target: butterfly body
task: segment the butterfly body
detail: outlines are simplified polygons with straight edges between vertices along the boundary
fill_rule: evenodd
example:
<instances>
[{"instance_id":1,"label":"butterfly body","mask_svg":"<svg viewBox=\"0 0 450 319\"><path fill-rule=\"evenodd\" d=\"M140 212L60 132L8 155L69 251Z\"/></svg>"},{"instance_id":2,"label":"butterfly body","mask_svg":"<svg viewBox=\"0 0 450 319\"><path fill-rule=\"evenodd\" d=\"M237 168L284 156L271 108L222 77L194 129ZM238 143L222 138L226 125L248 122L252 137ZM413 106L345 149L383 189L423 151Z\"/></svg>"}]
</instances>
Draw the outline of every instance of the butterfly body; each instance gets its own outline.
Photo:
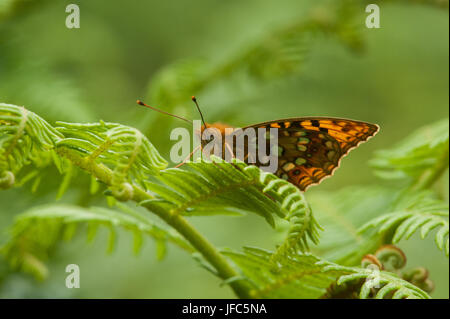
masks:
<instances>
[{"instance_id":1,"label":"butterfly body","mask_svg":"<svg viewBox=\"0 0 450 319\"><path fill-rule=\"evenodd\" d=\"M249 128L264 129L268 132L271 128L278 130L278 167L275 174L279 177L288 181L298 187L301 191L305 191L309 186L320 183L325 178L332 175L335 169L339 167L340 161L349 151L376 134L379 130L378 125L364 122L340 118L318 117L303 117L284 119L260 123L242 128L242 130ZM232 127L222 123L205 124L201 129L202 133L207 128L214 128L221 132L224 158L227 151L226 142L227 129ZM262 166L257 158L255 163L247 163L258 166ZM228 147L228 151L236 154L236 149ZM249 157L247 153L243 161L248 162ZM202 140L202 147L208 142Z\"/></svg>"}]
</instances>

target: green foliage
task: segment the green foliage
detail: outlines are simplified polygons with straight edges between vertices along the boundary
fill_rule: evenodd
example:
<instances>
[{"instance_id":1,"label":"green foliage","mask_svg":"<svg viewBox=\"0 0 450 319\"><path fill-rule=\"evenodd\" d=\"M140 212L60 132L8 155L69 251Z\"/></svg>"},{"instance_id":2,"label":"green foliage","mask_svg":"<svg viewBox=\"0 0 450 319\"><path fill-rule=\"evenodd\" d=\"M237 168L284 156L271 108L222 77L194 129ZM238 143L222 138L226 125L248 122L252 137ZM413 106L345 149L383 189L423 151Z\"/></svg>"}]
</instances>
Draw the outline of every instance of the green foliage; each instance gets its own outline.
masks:
<instances>
[{"instance_id":1,"label":"green foliage","mask_svg":"<svg viewBox=\"0 0 450 319\"><path fill-rule=\"evenodd\" d=\"M18 216L11 230L11 239L2 248L2 253L8 261L12 268L30 273L39 279L44 279L48 275L48 271L44 263L55 248L59 241L72 239L79 227L83 224L87 226L87 238L90 243L96 237L98 229L101 225L109 231L107 252L112 252L116 244L118 229L123 229L133 233L133 249L136 254L141 250L144 236L150 237L157 242L157 259L163 258L166 250L166 243L170 242L190 252L194 251L192 247L181 238L151 221L146 215L123 206L121 211L99 207L93 207L89 209L76 206L51 204L34 208Z\"/></svg>"},{"instance_id":2,"label":"green foliage","mask_svg":"<svg viewBox=\"0 0 450 319\"><path fill-rule=\"evenodd\" d=\"M238 265L242 272L242 276L235 279L249 281L252 286L251 295L255 298L307 298L311 299L324 297L331 298L329 288L335 284L340 287L339 293L342 294L345 289L359 294L359 298L364 299L372 297L379 298L392 298L396 299L405 298L418 298L425 299L429 298L428 294L412 284L391 273L368 268L346 267L328 262L310 254L301 254L281 259L277 266L272 263L273 256L271 252L257 248L244 247L244 252L224 251L224 254L228 256ZM376 289L375 296L371 295L374 287Z\"/></svg>"},{"instance_id":3,"label":"green foliage","mask_svg":"<svg viewBox=\"0 0 450 319\"><path fill-rule=\"evenodd\" d=\"M390 150L378 151L376 157L371 162L378 176L387 179L409 179L413 182L421 178L425 179L434 174L439 173L447 168L449 159L449 119L444 119L436 123L432 124L419 129L411 136Z\"/></svg>"},{"instance_id":4,"label":"green foliage","mask_svg":"<svg viewBox=\"0 0 450 319\"><path fill-rule=\"evenodd\" d=\"M75 88L74 83L65 77L60 75L56 75L50 71L51 65L48 61L37 63L31 60L22 54L9 54L7 47L2 47L0 43L0 49L5 53L2 57L4 63L9 61L2 71L2 85L0 88L0 94L2 97L2 101L19 101L41 115L45 114L47 120L50 122L57 120L85 121L94 117L94 112L88 109L87 103L82 100L80 91ZM7 32L2 32L0 36L7 36ZM77 112L71 112L71 110L76 108Z\"/></svg>"},{"instance_id":5,"label":"green foliage","mask_svg":"<svg viewBox=\"0 0 450 319\"><path fill-rule=\"evenodd\" d=\"M14 7L18 6L24 0L1 0L0 3L0 19L1 19L7 16L14 10Z\"/></svg>"},{"instance_id":6,"label":"green foliage","mask_svg":"<svg viewBox=\"0 0 450 319\"><path fill-rule=\"evenodd\" d=\"M274 31L270 30L244 47L220 60L214 59L188 59L174 63L161 69L150 81L148 87L148 99L154 104L172 110L179 106L186 105L189 101L188 97L194 93L198 95L202 94L206 95L220 83L226 87L230 83L240 83L245 86L252 86L249 81L256 85L260 85L267 82L290 77L301 72L315 43L322 38L326 38L336 40L356 55L365 49L365 44L361 32L360 21L364 19L364 8L370 2L350 0L344 0L314 7L310 12L300 19L294 19ZM408 0L404 2L415 2L448 7L448 0ZM224 97L236 99L250 97L240 97L235 84L229 95ZM157 116L157 121L153 116L152 127L159 121L166 123L168 119Z\"/></svg>"},{"instance_id":7,"label":"green foliage","mask_svg":"<svg viewBox=\"0 0 450 319\"><path fill-rule=\"evenodd\" d=\"M152 145L138 130L117 124L100 122L92 124L81 124L59 123L57 140L53 141L56 154L85 170L110 187L110 194L120 200L134 200L160 216L226 214L247 211L261 215L274 227L273 214L290 221L292 226L287 238L279 254L308 250L308 240L318 243L318 226L309 207L300 191L291 184L272 175L263 172L253 166L248 166L241 162L227 163L215 157L213 162L188 163L189 171L178 169L163 169L167 164ZM60 237L53 232L45 231L50 236L45 239L38 237L46 245L35 254L39 257L32 258L32 262L27 262L22 258L11 257L11 252L18 250L14 244L9 244L14 248L7 249L7 255L14 265L20 264L20 268L42 275L44 266L39 262ZM158 183L149 181L151 174L160 182ZM57 218L53 213L48 215L44 212L46 218ZM62 189L67 188L68 180L64 179ZM144 189L150 190L152 194L145 193ZM63 219L62 224L67 224L67 220ZM35 256L26 252L25 256Z\"/></svg>"},{"instance_id":8,"label":"green foliage","mask_svg":"<svg viewBox=\"0 0 450 319\"><path fill-rule=\"evenodd\" d=\"M371 298L380 299L430 299L430 296L425 292L416 286L400 278L393 273L377 270L379 269L348 267L344 267L340 265L333 264L326 262L318 262L323 268L323 272L339 272L340 274L339 278L336 282L338 286L343 285L348 287L349 286L357 285L359 290L359 299L366 299Z\"/></svg>"},{"instance_id":9,"label":"green foliage","mask_svg":"<svg viewBox=\"0 0 450 319\"><path fill-rule=\"evenodd\" d=\"M435 236L436 246L448 256L448 204L437 198L435 194L429 191L406 193L387 188L373 187L351 187L334 193L324 192L317 193L310 197L310 202L314 210L319 222L326 231L322 234L320 244L312 250L319 253L329 260L346 265L354 265L359 264L364 255L373 252L381 245L390 243L397 244L401 239L408 240L420 227L422 240L435 228L439 230Z\"/></svg>"},{"instance_id":10,"label":"green foliage","mask_svg":"<svg viewBox=\"0 0 450 319\"><path fill-rule=\"evenodd\" d=\"M128 182L136 182L141 184L150 175L158 174L160 170L166 167L167 163L159 154L155 148L139 130L118 124L104 122L88 124L78 124L58 122L57 130L66 136L56 144L59 149L68 149L76 151L80 156L85 157L88 162L103 165L111 169L113 172L111 183L114 191L118 193L119 197L127 198L127 194Z\"/></svg>"},{"instance_id":11,"label":"green foliage","mask_svg":"<svg viewBox=\"0 0 450 319\"><path fill-rule=\"evenodd\" d=\"M258 248L244 247L244 252L237 252L229 250L223 251L223 254L232 259L242 271L241 277L237 277L236 280L245 280L250 282L252 286L252 298L318 298L324 294L326 290L336 279L336 273L324 273L321 266L317 265L319 258L313 255L307 254L294 255L291 257L284 257L279 260L279 267L272 262L274 256L271 252Z\"/></svg>"},{"instance_id":12,"label":"green foliage","mask_svg":"<svg viewBox=\"0 0 450 319\"><path fill-rule=\"evenodd\" d=\"M447 204L430 196L429 192L422 192L409 199L397 204L396 211L381 216L372 220L360 228L359 233L362 233L373 227L378 228L376 235L379 236L382 234L393 234L391 242L395 244L402 239L408 240L420 227L421 238L424 239L431 230L438 228L435 237L436 244L441 251L445 248L445 253L448 257L449 251L449 226L448 222L449 208Z\"/></svg>"},{"instance_id":13,"label":"green foliage","mask_svg":"<svg viewBox=\"0 0 450 319\"><path fill-rule=\"evenodd\" d=\"M49 164L53 159L58 166L61 166L61 162L55 155L53 151L54 143L58 140L62 138L62 135L45 121L34 113L24 108L9 104L0 103L0 130L1 134L0 139L0 188L10 188L16 181L16 174L26 165L33 163L37 170Z\"/></svg>"},{"instance_id":14,"label":"green foliage","mask_svg":"<svg viewBox=\"0 0 450 319\"><path fill-rule=\"evenodd\" d=\"M2 250L5 257L13 268L34 274L38 278L45 278L47 272L44 262L60 240L72 238L79 223L88 224L88 238L93 238L99 225L105 225L110 231L108 251L113 249L117 227L132 231L134 238L134 251L139 252L143 235L148 235L156 240L160 258L165 250L163 243L170 241L192 252L202 252L202 264L235 288L242 296L264 298L329 298L340 296L367 298L429 298L425 292L393 274L381 271L377 282L382 286L374 290L371 269L343 266L359 264L362 258L384 244L407 239L420 227L423 238L434 228L440 227L435 237L439 250L444 248L448 257L448 206L430 190L417 191L415 187L408 186L393 190L378 187L352 188L326 195L318 195L319 200L312 199L313 206L323 213L319 215L326 231L320 244L318 236L319 226L305 197L294 185L237 160L228 163L214 156L211 162L202 160L185 164L184 169L174 168L165 169L167 164L150 142L136 129L118 124L101 122L92 124L60 123L56 129L33 113L19 107L2 104L3 143L4 167L16 173L33 157L23 151L22 146L38 154L50 153L60 166L63 160L88 172L111 189L106 193L120 200L133 200L162 218L192 242L193 247L180 238L157 226L144 215L121 205L122 212L97 207L89 209L64 205L51 205L35 208L19 216L12 230L12 237ZM288 220L290 224L285 240L274 253L256 249L246 248L243 253L228 251L222 253L237 265L242 277L225 267L221 274L213 268L220 269L225 261L207 255L214 248L204 248L209 244L196 242L184 227L179 225L181 216L209 216L217 214L234 215L244 212L255 213L265 218L270 225L275 226L275 216ZM435 167L441 174L448 162L442 163L442 150L448 142L448 134L443 138L437 135L426 144L422 139L410 139L404 144L402 164L419 153L421 159L429 159L430 165L404 165L388 168L392 171L403 171L406 166L416 182L428 170L433 170L433 180L421 185L431 186L438 177ZM306 253L309 248L309 241L318 246L313 249L336 264ZM398 158L393 151L382 153L385 158ZM70 176L63 180L60 192L68 187ZM64 171L71 176L71 168ZM9 153L22 155L12 157Z\"/></svg>"},{"instance_id":15,"label":"green foliage","mask_svg":"<svg viewBox=\"0 0 450 319\"><path fill-rule=\"evenodd\" d=\"M448 255L448 198L439 184L448 170L449 138L448 119L429 125L389 150L379 151L371 162L377 176L383 178L380 184L308 193L308 198L290 183L239 162L227 163L215 157L212 162L200 161L187 164L180 169L166 168L168 164L159 152L164 152L164 145L157 142L158 149L137 129L119 124L102 122L87 124L59 122L54 127L31 111L9 104L0 104L0 189L17 188L34 178L33 189L37 188L45 170L53 163L64 176L56 197L87 206L86 197L102 188L110 204L116 201L132 201L160 217L183 237L157 225L142 212L119 203L116 210L97 207L87 208L69 204L34 206L18 216L2 252L12 269L27 272L43 280L48 271L45 265L60 241L74 237L80 224L87 228L88 239L93 240L100 225L109 230L108 251L113 249L119 228L133 233L135 253L139 251L145 235L155 240L158 258L164 256L167 241L183 248L232 288L238 297L269 298L429 298L417 276L428 271L419 267L404 275L359 266L372 257L382 259L378 251L380 246L406 240L419 231L423 239L434 230L436 245ZM181 113L185 111L182 107L192 94L206 95L218 90L213 102L222 104L222 121L232 98L242 104L242 99L253 99L272 81L291 79L302 71L314 45L322 39L333 39L354 53L361 53L365 47L361 27L368 1L345 0L315 7L302 18L290 19L219 59L208 55L208 59L189 58L162 68L151 80L148 87L149 100L158 106ZM62 59L50 64L51 57L43 57L36 61L28 56L28 43L12 50L9 42L0 43L2 78L0 93L3 100L27 105L50 121L61 120L79 122L99 117L94 115L101 106L90 109L73 83L63 74L72 67L100 82L111 75L106 69L80 68L75 62ZM225 250L221 253L186 220L192 216L241 215L246 212L262 216L273 227L279 218L290 222L283 239L273 252L255 248L244 248L243 252ZM89 194L75 200L62 196L67 191L73 197L73 180L78 168L87 173L92 180ZM144 127L154 143L165 134L170 120L152 116L152 122ZM24 3L35 1L0 0L0 19L11 15ZM418 3L448 7L448 0L393 0L389 2ZM113 74L114 84L126 73ZM10 37L8 26L0 32Z\"/></svg>"},{"instance_id":16,"label":"green foliage","mask_svg":"<svg viewBox=\"0 0 450 319\"><path fill-rule=\"evenodd\" d=\"M373 236L374 231L369 230L364 233L359 233L359 228L368 222L376 218L390 209L392 203L396 197L396 193L394 190L377 186L353 186L332 192L318 192L314 193L309 196L309 201L318 219L318 221L326 231L321 234L321 239L319 245L313 248L313 252L322 256L328 260L341 264L350 266L359 265L363 256L374 251L381 245L387 243L384 234Z\"/></svg>"},{"instance_id":17,"label":"green foliage","mask_svg":"<svg viewBox=\"0 0 450 319\"><path fill-rule=\"evenodd\" d=\"M401 3L402 2L410 4L420 4L434 6L442 8L447 8L448 10L449 5L449 1L447 0L391 0L385 2L390 2L394 3L399 2Z\"/></svg>"},{"instance_id":18,"label":"green foliage","mask_svg":"<svg viewBox=\"0 0 450 319\"><path fill-rule=\"evenodd\" d=\"M377 175L398 182L388 187L353 187L335 192L317 193L310 197L310 202L320 223L326 231L321 237L321 242L314 250L329 260L345 265L353 266L359 264L364 255L374 252L378 247L384 244L397 243L401 240L408 240L420 227L422 240L433 228L438 228L435 237L436 246L448 256L448 203L442 198L441 191L432 186L442 178L443 173L448 170L448 119L419 129L395 148L388 151L379 151L372 163L376 170Z\"/></svg>"},{"instance_id":19,"label":"green foliage","mask_svg":"<svg viewBox=\"0 0 450 319\"><path fill-rule=\"evenodd\" d=\"M65 154L68 150L89 165L95 165L109 168L112 173L110 184L113 193L117 199L130 199L131 183L135 183L153 192L156 198L140 203L153 210L164 210L189 216L196 215L235 214L241 211L249 211L263 216L270 225L274 226L273 214L292 222L292 228L283 249L287 251L297 248L302 251L308 248L307 238L318 243L318 226L302 193L293 185L270 174L264 173L254 166L247 167L244 163L229 164L218 158L214 158L214 163L203 162L186 164L192 171L177 169L162 170L167 164L148 140L136 129L112 123L75 124L59 122L57 129L59 133L58 140L52 141L60 154ZM156 178L164 184L149 182L149 175L160 175ZM21 109L16 106L16 113Z\"/></svg>"},{"instance_id":20,"label":"green foliage","mask_svg":"<svg viewBox=\"0 0 450 319\"><path fill-rule=\"evenodd\" d=\"M333 38L342 43L348 48L355 52L361 51L363 44L356 19L359 6L351 1L344 1L332 5L318 8L302 19L296 19L274 31L267 32L260 38L255 39L247 46L221 60L213 59L194 59L181 61L168 66L159 71L150 81L148 87L148 99L154 104L169 110L184 105L188 102L187 98L194 93L198 95L214 90L219 83L226 87L233 84L230 94L223 98L239 98L239 93L236 89L236 83L241 83L245 87L261 85L264 83L291 76L300 72L315 42L322 37ZM152 118L151 124L152 129L161 128L161 122L166 123L169 119L157 116Z\"/></svg>"},{"instance_id":21,"label":"green foliage","mask_svg":"<svg viewBox=\"0 0 450 319\"><path fill-rule=\"evenodd\" d=\"M169 169L162 171L157 178L164 184L146 182L147 188L156 193L156 198L140 203L153 210L157 211L163 209L167 210L174 214L182 214L187 216L223 214L232 215L243 211L250 212L263 216L271 226L275 226L274 215L290 221L292 225L285 243L283 245L283 251L296 250L304 251L308 249L308 239L314 243L318 243L318 225L303 195L295 186L268 173L263 172L255 166L248 166L234 159L231 164L219 158L212 156L213 162L198 162L185 164L192 170Z\"/></svg>"}]
</instances>

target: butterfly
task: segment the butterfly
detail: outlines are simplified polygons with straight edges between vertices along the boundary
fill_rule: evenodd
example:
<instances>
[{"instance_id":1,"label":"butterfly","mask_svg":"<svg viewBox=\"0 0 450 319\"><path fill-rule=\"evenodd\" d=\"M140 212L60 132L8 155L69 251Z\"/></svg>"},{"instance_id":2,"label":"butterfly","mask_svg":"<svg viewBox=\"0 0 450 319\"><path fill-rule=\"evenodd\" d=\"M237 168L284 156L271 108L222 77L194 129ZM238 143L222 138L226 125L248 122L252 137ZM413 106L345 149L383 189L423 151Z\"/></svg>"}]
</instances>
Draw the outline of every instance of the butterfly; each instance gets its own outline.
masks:
<instances>
[{"instance_id":1,"label":"butterfly","mask_svg":"<svg viewBox=\"0 0 450 319\"><path fill-rule=\"evenodd\" d=\"M379 125L349 119L325 117L299 117L265 122L252 125L242 128L242 130L249 128L270 130L275 128L278 133L278 142L277 146L278 166L275 173L278 177L288 181L304 192L311 185L318 184L327 177L332 176L335 170L339 167L341 159L352 150L375 135L379 130ZM202 132L207 128L215 128L222 134L224 149L224 157L226 151L225 147L226 129L232 126L220 123L209 124L205 122L195 97L191 97L199 111L203 121ZM244 159L246 163L251 164L248 155L246 152ZM236 148L232 147L228 151L236 155ZM258 159L253 165L262 166ZM206 142L202 141L202 148ZM142 101L137 103L143 105Z\"/></svg>"}]
</instances>

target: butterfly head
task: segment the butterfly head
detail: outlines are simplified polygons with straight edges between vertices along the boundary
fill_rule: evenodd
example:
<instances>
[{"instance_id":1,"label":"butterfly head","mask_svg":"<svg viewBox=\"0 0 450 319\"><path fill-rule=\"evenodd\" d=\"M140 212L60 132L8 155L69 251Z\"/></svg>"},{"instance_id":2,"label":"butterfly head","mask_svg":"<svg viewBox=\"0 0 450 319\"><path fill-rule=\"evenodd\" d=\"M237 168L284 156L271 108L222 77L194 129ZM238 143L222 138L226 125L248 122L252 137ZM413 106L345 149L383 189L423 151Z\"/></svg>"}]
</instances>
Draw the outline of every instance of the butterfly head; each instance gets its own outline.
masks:
<instances>
[{"instance_id":1,"label":"butterfly head","mask_svg":"<svg viewBox=\"0 0 450 319\"><path fill-rule=\"evenodd\" d=\"M213 140L213 136L211 134L207 134L203 135L204 131L207 129L214 129L218 131L223 139L226 135L226 129L229 128L234 128L231 126L223 123L217 122L215 123L206 123L202 125L200 131L196 129L196 136L202 141L202 145L203 145L207 144Z\"/></svg>"},{"instance_id":2,"label":"butterfly head","mask_svg":"<svg viewBox=\"0 0 450 319\"><path fill-rule=\"evenodd\" d=\"M219 131L222 137L224 137L226 133L226 128L232 128L232 127L226 124L217 122L212 124L208 123L205 122L203 115L198 104L197 100L195 96L192 96L191 98L193 102L194 102L201 117L201 118L203 125L201 126L201 130L200 132L196 132L197 136L202 137L203 133L206 129L213 128ZM201 139L203 144L204 143L209 143L213 138L211 135L210 137L205 139Z\"/></svg>"},{"instance_id":3,"label":"butterfly head","mask_svg":"<svg viewBox=\"0 0 450 319\"><path fill-rule=\"evenodd\" d=\"M205 124L201 126L201 132L203 133L205 129L212 128L216 129L224 136L225 136L227 127L228 128L233 128L232 126L219 122L215 122L217 123L208 124L210 123L205 123Z\"/></svg>"}]
</instances>

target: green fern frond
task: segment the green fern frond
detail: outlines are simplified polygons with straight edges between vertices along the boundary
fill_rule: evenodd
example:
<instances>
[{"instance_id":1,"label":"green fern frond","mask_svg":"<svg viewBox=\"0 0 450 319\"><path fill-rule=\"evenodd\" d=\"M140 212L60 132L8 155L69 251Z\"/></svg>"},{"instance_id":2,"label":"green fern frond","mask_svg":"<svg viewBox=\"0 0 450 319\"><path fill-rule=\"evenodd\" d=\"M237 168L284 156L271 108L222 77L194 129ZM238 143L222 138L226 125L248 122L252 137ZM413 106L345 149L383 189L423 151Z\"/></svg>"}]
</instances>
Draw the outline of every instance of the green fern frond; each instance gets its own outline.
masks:
<instances>
[{"instance_id":1,"label":"green fern frond","mask_svg":"<svg viewBox=\"0 0 450 319\"><path fill-rule=\"evenodd\" d=\"M280 252L304 251L308 249L308 240L316 244L318 240L318 225L302 193L293 185L270 174L264 172L254 166L249 166L235 159L230 164L220 158L212 156L212 162L203 161L186 163L186 166L191 170L172 169L162 170L157 178L162 183L146 182L147 189L155 193L156 198L140 203L152 210L167 210L174 214L180 214L189 216L223 214L235 214L241 212L252 212L264 217L270 225L274 226L274 214L291 222L292 226L287 239Z\"/></svg>"},{"instance_id":2,"label":"green fern frond","mask_svg":"<svg viewBox=\"0 0 450 319\"><path fill-rule=\"evenodd\" d=\"M377 234L393 234L392 243L396 243L403 239L409 239L414 233L420 229L421 238L424 239L432 229L438 228L435 238L436 245L439 249L444 251L447 257L449 254L449 224L448 220L449 212L449 208L448 204L444 203L429 196L429 192L422 192L422 193L411 197L412 201L400 203L397 207L398 211L383 215L367 223L360 228L359 233L363 233L372 228L378 228Z\"/></svg>"},{"instance_id":3,"label":"green fern frond","mask_svg":"<svg viewBox=\"0 0 450 319\"><path fill-rule=\"evenodd\" d=\"M364 234L358 233L358 229L373 219L378 217L391 210L391 204L397 198L398 191L387 188L383 188L374 186L354 186L335 191L325 191L314 192L308 195L308 200L317 217L319 224L326 230L321 234L320 243L312 249L312 252L323 257L328 260L341 264L350 266L359 265L363 256L374 251L381 245L385 243L384 236L372 237L370 231Z\"/></svg>"},{"instance_id":4,"label":"green fern frond","mask_svg":"<svg viewBox=\"0 0 450 319\"><path fill-rule=\"evenodd\" d=\"M429 299L429 295L414 285L398 277L392 273L356 267L347 267L328 262L311 254L304 254L292 255L281 260L278 266L274 268L272 261L274 255L269 251L257 248L244 247L244 252L224 251L222 253L232 259L242 272L242 276L234 279L248 281L253 288L250 293L253 298L336 298L336 290L340 292L341 296L352 297L356 294L357 298L365 299L370 298L414 298ZM346 290L346 294L342 294L342 290ZM341 290L336 289L336 284Z\"/></svg>"},{"instance_id":5,"label":"green fern frond","mask_svg":"<svg viewBox=\"0 0 450 319\"><path fill-rule=\"evenodd\" d=\"M57 142L57 148L67 148L75 151L82 157L93 163L101 164L110 168L113 172L111 183L113 187L117 187L121 192L126 191L124 184L132 180L140 185L151 175L158 174L160 170L167 166L167 162L161 156L156 149L150 142L141 132L134 128L118 124L101 122L100 123L84 124L68 123L58 122L57 130L66 137Z\"/></svg>"},{"instance_id":6,"label":"green fern frond","mask_svg":"<svg viewBox=\"0 0 450 319\"><path fill-rule=\"evenodd\" d=\"M432 298L426 292L409 282L402 279L393 273L377 270L379 269L351 267L347 267L320 260L317 264L323 267L323 273L341 273L336 283L339 286L347 287L343 289L355 290L359 291L358 297L361 299L420 299L428 299ZM329 291L324 298L332 298L334 293Z\"/></svg>"},{"instance_id":7,"label":"green fern frond","mask_svg":"<svg viewBox=\"0 0 450 319\"><path fill-rule=\"evenodd\" d=\"M435 181L431 178L437 176L448 168L449 164L449 120L446 119L419 129L413 134L394 148L390 150L385 150L377 152L376 157L370 163L375 169L376 174L380 177L388 179L400 179L409 178L415 180L420 178Z\"/></svg>"},{"instance_id":8,"label":"green fern frond","mask_svg":"<svg viewBox=\"0 0 450 319\"><path fill-rule=\"evenodd\" d=\"M61 162L57 156L54 156L54 144L63 137L61 134L40 117L34 113L24 108L9 104L0 103L0 188L8 188L14 185L17 173L26 165L33 163L40 167L46 166L54 160L58 167L62 166Z\"/></svg>"},{"instance_id":9,"label":"green fern frond","mask_svg":"<svg viewBox=\"0 0 450 319\"><path fill-rule=\"evenodd\" d=\"M318 230L324 230L317 222L314 217L310 206L302 193L297 191L289 193L285 200L283 201L283 205L290 208L290 212L287 219L290 224L286 238L282 244L277 249L272 257L274 262L276 262L283 256L292 255L309 250L308 240L311 240L315 245L319 245L319 235ZM310 223L317 226L310 230Z\"/></svg>"},{"instance_id":10,"label":"green fern frond","mask_svg":"<svg viewBox=\"0 0 450 319\"><path fill-rule=\"evenodd\" d=\"M326 273L322 272L322 267L317 264L319 258L309 254L295 255L280 259L279 267L274 268L272 252L257 248L244 247L244 252L237 252L229 250L221 252L229 258L240 268L243 277L235 279L249 281L253 288L250 293L253 298L278 298L282 299L313 298L318 298L324 294L326 290L336 279L336 274Z\"/></svg>"},{"instance_id":11,"label":"green fern frond","mask_svg":"<svg viewBox=\"0 0 450 319\"><path fill-rule=\"evenodd\" d=\"M12 237L1 249L2 253L14 269L33 274L37 279L44 279L47 274L45 263L52 251L61 240L70 240L74 235L79 224L87 224L87 235L88 241L92 241L96 236L98 228L102 226L109 230L108 252L112 251L115 246L118 228L132 232L134 240L133 250L137 254L141 249L144 235L154 239L160 247L170 242L190 252L195 250L180 237L156 225L143 214L125 207L125 213L110 209L95 207L89 209L70 205L48 205L34 208L18 216L11 231ZM163 257L159 252L159 258Z\"/></svg>"}]
</instances>

